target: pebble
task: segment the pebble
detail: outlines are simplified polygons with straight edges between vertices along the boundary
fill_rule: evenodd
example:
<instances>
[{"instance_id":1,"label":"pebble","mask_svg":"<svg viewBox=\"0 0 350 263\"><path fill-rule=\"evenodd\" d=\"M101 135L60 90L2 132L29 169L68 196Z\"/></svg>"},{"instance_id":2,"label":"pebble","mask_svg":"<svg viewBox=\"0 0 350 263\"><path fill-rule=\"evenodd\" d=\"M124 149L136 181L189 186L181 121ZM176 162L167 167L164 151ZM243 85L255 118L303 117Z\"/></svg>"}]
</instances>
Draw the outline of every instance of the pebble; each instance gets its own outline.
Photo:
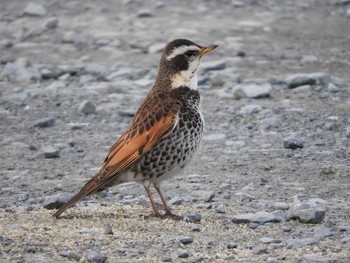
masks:
<instances>
[{"instance_id":1,"label":"pebble","mask_svg":"<svg viewBox=\"0 0 350 263\"><path fill-rule=\"evenodd\" d=\"M87 259L89 262L93 262L104 263L107 259L107 257L100 252L95 250L92 251L88 254Z\"/></svg>"},{"instance_id":2,"label":"pebble","mask_svg":"<svg viewBox=\"0 0 350 263\"><path fill-rule=\"evenodd\" d=\"M46 146L42 148L43 152L45 158L58 158L60 154L60 150L61 151L59 148L52 146Z\"/></svg>"},{"instance_id":3,"label":"pebble","mask_svg":"<svg viewBox=\"0 0 350 263\"><path fill-rule=\"evenodd\" d=\"M305 247L310 245L314 245L318 244L318 241L316 239L312 238L305 238L303 239L292 239L286 240L287 246L287 248L300 248Z\"/></svg>"},{"instance_id":4,"label":"pebble","mask_svg":"<svg viewBox=\"0 0 350 263\"><path fill-rule=\"evenodd\" d=\"M78 44L82 42L82 40L80 36L79 36L77 32L71 31L69 31L64 34L62 39L62 43L71 44Z\"/></svg>"},{"instance_id":5,"label":"pebble","mask_svg":"<svg viewBox=\"0 0 350 263\"><path fill-rule=\"evenodd\" d=\"M239 112L240 114L244 115L248 114L249 115L255 114L259 112L263 109L262 106L258 105L250 104L248 105L246 105L241 108Z\"/></svg>"},{"instance_id":6,"label":"pebble","mask_svg":"<svg viewBox=\"0 0 350 263\"><path fill-rule=\"evenodd\" d=\"M297 75L292 75L285 78L284 82L288 85L286 86L290 89L298 88L296 87L307 85L312 85L316 84L316 79L310 74L295 74Z\"/></svg>"},{"instance_id":7,"label":"pebble","mask_svg":"<svg viewBox=\"0 0 350 263\"><path fill-rule=\"evenodd\" d=\"M259 85L257 84L247 84L241 85L235 88L233 92L233 95L235 99L249 98L254 99L269 98L271 95L271 91L272 89L270 84L268 83L267 83Z\"/></svg>"},{"instance_id":8,"label":"pebble","mask_svg":"<svg viewBox=\"0 0 350 263\"><path fill-rule=\"evenodd\" d=\"M195 232L199 232L202 230L197 226L192 226L191 229L191 231Z\"/></svg>"},{"instance_id":9,"label":"pebble","mask_svg":"<svg viewBox=\"0 0 350 263\"><path fill-rule=\"evenodd\" d=\"M42 78L45 79L54 79L58 77L58 74L53 70L45 68L41 69L40 73Z\"/></svg>"},{"instance_id":10,"label":"pebble","mask_svg":"<svg viewBox=\"0 0 350 263\"><path fill-rule=\"evenodd\" d=\"M212 201L212 200L215 196L215 192L210 190L195 190L197 191L193 191L192 194L197 200L200 200L204 202L208 202Z\"/></svg>"},{"instance_id":11,"label":"pebble","mask_svg":"<svg viewBox=\"0 0 350 263\"><path fill-rule=\"evenodd\" d=\"M96 108L95 104L91 101L90 100L86 100L82 102L79 106L79 112L86 114L86 115L95 113L96 112Z\"/></svg>"},{"instance_id":12,"label":"pebble","mask_svg":"<svg viewBox=\"0 0 350 263\"><path fill-rule=\"evenodd\" d=\"M172 258L169 256L165 256L167 255L163 256L162 257L162 262L172 262Z\"/></svg>"},{"instance_id":13,"label":"pebble","mask_svg":"<svg viewBox=\"0 0 350 263\"><path fill-rule=\"evenodd\" d=\"M168 203L171 205L179 205L183 204L183 203L185 200L183 198L176 196L172 198L171 198Z\"/></svg>"},{"instance_id":14,"label":"pebble","mask_svg":"<svg viewBox=\"0 0 350 263\"><path fill-rule=\"evenodd\" d=\"M193 241L193 237L187 236L183 236L185 237L181 237L179 240L181 243L186 245L192 243Z\"/></svg>"},{"instance_id":15,"label":"pebble","mask_svg":"<svg viewBox=\"0 0 350 263\"><path fill-rule=\"evenodd\" d=\"M290 205L288 203L284 202L276 202L272 204L271 207L276 210L286 210L290 208Z\"/></svg>"},{"instance_id":16,"label":"pebble","mask_svg":"<svg viewBox=\"0 0 350 263\"><path fill-rule=\"evenodd\" d=\"M106 235L113 235L114 234L111 226L110 225L106 225L103 230L103 234Z\"/></svg>"},{"instance_id":17,"label":"pebble","mask_svg":"<svg viewBox=\"0 0 350 263\"><path fill-rule=\"evenodd\" d=\"M292 149L303 148L304 146L302 138L297 134L296 133L292 133L287 137L283 139L283 142L284 148L288 149Z\"/></svg>"},{"instance_id":18,"label":"pebble","mask_svg":"<svg viewBox=\"0 0 350 263\"><path fill-rule=\"evenodd\" d=\"M340 91L339 87L332 83L329 83L327 87L327 91L328 91L332 93L336 93Z\"/></svg>"},{"instance_id":19,"label":"pebble","mask_svg":"<svg viewBox=\"0 0 350 263\"><path fill-rule=\"evenodd\" d=\"M187 222L196 223L201 221L201 215L198 213L185 213L183 219L183 220Z\"/></svg>"},{"instance_id":20,"label":"pebble","mask_svg":"<svg viewBox=\"0 0 350 263\"><path fill-rule=\"evenodd\" d=\"M277 259L272 257L268 257L265 262L266 263L278 263L278 260Z\"/></svg>"},{"instance_id":21,"label":"pebble","mask_svg":"<svg viewBox=\"0 0 350 263\"><path fill-rule=\"evenodd\" d=\"M160 53L165 49L163 48L167 45L164 43L155 43L157 44L152 44L152 45L148 47L148 53Z\"/></svg>"},{"instance_id":22,"label":"pebble","mask_svg":"<svg viewBox=\"0 0 350 263\"><path fill-rule=\"evenodd\" d=\"M272 116L267 118L262 121L261 128L264 130L270 130L275 128L279 128L283 123L282 118L279 116Z\"/></svg>"},{"instance_id":23,"label":"pebble","mask_svg":"<svg viewBox=\"0 0 350 263\"><path fill-rule=\"evenodd\" d=\"M44 22L43 27L47 29L54 29L58 27L59 21L57 17L51 17L53 18L49 18L48 20Z\"/></svg>"},{"instance_id":24,"label":"pebble","mask_svg":"<svg viewBox=\"0 0 350 263\"><path fill-rule=\"evenodd\" d=\"M308 56L304 56L301 61L302 64L310 64L314 63L318 61L317 57L313 55L306 55Z\"/></svg>"},{"instance_id":25,"label":"pebble","mask_svg":"<svg viewBox=\"0 0 350 263\"><path fill-rule=\"evenodd\" d=\"M154 16L151 10L145 9L144 10L140 10L137 14L137 17L140 18L149 18Z\"/></svg>"},{"instance_id":26,"label":"pebble","mask_svg":"<svg viewBox=\"0 0 350 263\"><path fill-rule=\"evenodd\" d=\"M343 262L335 258L325 256L315 255L304 255L299 258L304 262L311 263L338 263Z\"/></svg>"},{"instance_id":27,"label":"pebble","mask_svg":"<svg viewBox=\"0 0 350 263\"><path fill-rule=\"evenodd\" d=\"M185 251L181 252L177 255L181 258L187 258L191 255L187 252L183 252Z\"/></svg>"},{"instance_id":28,"label":"pebble","mask_svg":"<svg viewBox=\"0 0 350 263\"><path fill-rule=\"evenodd\" d=\"M0 75L1 77L19 80L20 81L37 81L41 79L41 75L39 71L33 66L27 58L19 58L14 62L7 62Z\"/></svg>"},{"instance_id":29,"label":"pebble","mask_svg":"<svg viewBox=\"0 0 350 263\"><path fill-rule=\"evenodd\" d=\"M43 204L44 208L49 209L47 210L57 209L61 207L64 204L70 199L69 196L62 194L58 194L60 195L55 195L46 197L46 198Z\"/></svg>"},{"instance_id":30,"label":"pebble","mask_svg":"<svg viewBox=\"0 0 350 263\"><path fill-rule=\"evenodd\" d=\"M229 249L233 249L238 247L238 245L237 244L233 242L229 242L227 245L228 250Z\"/></svg>"},{"instance_id":31,"label":"pebble","mask_svg":"<svg viewBox=\"0 0 350 263\"><path fill-rule=\"evenodd\" d=\"M292 205L286 213L286 220L292 220L290 219L298 220L302 223L320 223L324 220L326 212L322 205L318 205L314 203L311 203L306 202L302 203L296 203Z\"/></svg>"},{"instance_id":32,"label":"pebble","mask_svg":"<svg viewBox=\"0 0 350 263\"><path fill-rule=\"evenodd\" d=\"M62 251L59 253L60 255L61 256L71 260L79 261L82 258L79 255L74 252L70 251Z\"/></svg>"},{"instance_id":33,"label":"pebble","mask_svg":"<svg viewBox=\"0 0 350 263\"><path fill-rule=\"evenodd\" d=\"M225 61L221 60L217 60L219 61L214 61L202 62L200 67L202 70L204 72L216 70L221 70L225 69L226 65Z\"/></svg>"},{"instance_id":34,"label":"pebble","mask_svg":"<svg viewBox=\"0 0 350 263\"><path fill-rule=\"evenodd\" d=\"M219 206L215 208L216 213L223 214L227 213L226 212L226 209L224 205L219 205Z\"/></svg>"},{"instance_id":35,"label":"pebble","mask_svg":"<svg viewBox=\"0 0 350 263\"><path fill-rule=\"evenodd\" d=\"M239 197L240 202L244 203L248 203L256 199L255 198L255 197L249 194L243 192L239 192L234 194Z\"/></svg>"},{"instance_id":36,"label":"pebble","mask_svg":"<svg viewBox=\"0 0 350 263\"><path fill-rule=\"evenodd\" d=\"M29 3L25 8L23 12L23 15L32 16L44 16L46 13L47 12L45 7L43 5L35 3Z\"/></svg>"},{"instance_id":37,"label":"pebble","mask_svg":"<svg viewBox=\"0 0 350 263\"><path fill-rule=\"evenodd\" d=\"M350 127L349 125L346 129L346 130L345 134L347 138L350 138Z\"/></svg>"},{"instance_id":38,"label":"pebble","mask_svg":"<svg viewBox=\"0 0 350 263\"><path fill-rule=\"evenodd\" d=\"M256 246L253 248L253 252L255 255L259 255L267 252L268 248L264 246Z\"/></svg>"},{"instance_id":39,"label":"pebble","mask_svg":"<svg viewBox=\"0 0 350 263\"><path fill-rule=\"evenodd\" d=\"M233 216L232 222L235 223L257 223L262 224L270 222L272 222L274 223L283 221L283 218L272 213L266 212L256 212L258 213L254 213L240 214Z\"/></svg>"}]
</instances>

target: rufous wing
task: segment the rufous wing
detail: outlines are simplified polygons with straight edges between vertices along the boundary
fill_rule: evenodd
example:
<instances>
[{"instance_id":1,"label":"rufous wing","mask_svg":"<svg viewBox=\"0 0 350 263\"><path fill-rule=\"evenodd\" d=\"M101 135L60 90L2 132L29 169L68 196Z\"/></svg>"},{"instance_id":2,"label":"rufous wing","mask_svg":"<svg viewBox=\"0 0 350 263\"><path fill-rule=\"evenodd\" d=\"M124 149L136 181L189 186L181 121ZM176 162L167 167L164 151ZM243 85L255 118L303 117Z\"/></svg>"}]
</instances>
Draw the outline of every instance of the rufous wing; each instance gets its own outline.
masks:
<instances>
[{"instance_id":1,"label":"rufous wing","mask_svg":"<svg viewBox=\"0 0 350 263\"><path fill-rule=\"evenodd\" d=\"M124 171L129 168L164 137L170 133L174 129L177 124L180 107L178 103L171 101L164 101L153 108L147 107L141 108L136 114L128 131L123 134L110 150L103 165L95 176L82 188L78 194L73 197L58 210L56 212L53 216L57 217L67 209L72 206L83 198L97 192L106 185L112 181Z\"/></svg>"}]
</instances>

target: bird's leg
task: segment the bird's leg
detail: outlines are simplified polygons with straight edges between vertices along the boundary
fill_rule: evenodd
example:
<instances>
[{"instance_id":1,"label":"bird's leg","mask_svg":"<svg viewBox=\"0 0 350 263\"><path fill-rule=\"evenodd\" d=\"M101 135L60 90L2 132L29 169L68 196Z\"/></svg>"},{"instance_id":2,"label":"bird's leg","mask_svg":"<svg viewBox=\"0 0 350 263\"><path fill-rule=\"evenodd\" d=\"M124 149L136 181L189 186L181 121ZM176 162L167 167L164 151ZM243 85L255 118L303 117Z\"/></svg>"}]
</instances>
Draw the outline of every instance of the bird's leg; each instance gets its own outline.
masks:
<instances>
[{"instance_id":1,"label":"bird's leg","mask_svg":"<svg viewBox=\"0 0 350 263\"><path fill-rule=\"evenodd\" d=\"M155 189L156 189L159 196L163 204L165 211L165 213L163 217L166 218L171 218L176 220L180 220L183 218L180 216L176 215L171 212L168 206L164 197L163 196L159 186L157 186L154 184Z\"/></svg>"},{"instance_id":2,"label":"bird's leg","mask_svg":"<svg viewBox=\"0 0 350 263\"><path fill-rule=\"evenodd\" d=\"M145 189L147 194L152 206L154 213L155 216L159 216L159 213L154 200L151 192L149 188L149 185L148 187L144 186Z\"/></svg>"}]
</instances>

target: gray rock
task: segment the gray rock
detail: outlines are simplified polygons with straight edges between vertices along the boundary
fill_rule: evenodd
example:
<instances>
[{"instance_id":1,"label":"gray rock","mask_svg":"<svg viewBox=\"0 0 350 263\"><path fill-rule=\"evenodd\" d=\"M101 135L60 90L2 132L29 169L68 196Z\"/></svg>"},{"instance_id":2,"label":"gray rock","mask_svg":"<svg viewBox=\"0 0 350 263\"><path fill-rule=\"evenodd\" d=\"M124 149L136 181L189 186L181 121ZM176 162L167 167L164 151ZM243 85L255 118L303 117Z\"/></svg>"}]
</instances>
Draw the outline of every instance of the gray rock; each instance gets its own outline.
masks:
<instances>
[{"instance_id":1,"label":"gray rock","mask_svg":"<svg viewBox=\"0 0 350 263\"><path fill-rule=\"evenodd\" d=\"M192 223L200 222L201 220L201 215L198 213L185 213L183 219L184 221Z\"/></svg>"},{"instance_id":2,"label":"gray rock","mask_svg":"<svg viewBox=\"0 0 350 263\"><path fill-rule=\"evenodd\" d=\"M106 235L113 235L114 234L111 226L110 225L106 225L103 230L103 234Z\"/></svg>"},{"instance_id":3,"label":"gray rock","mask_svg":"<svg viewBox=\"0 0 350 263\"><path fill-rule=\"evenodd\" d=\"M186 245L192 243L193 241L193 237L187 236L183 236L185 237L181 237L179 240L181 243Z\"/></svg>"},{"instance_id":4,"label":"gray rock","mask_svg":"<svg viewBox=\"0 0 350 263\"><path fill-rule=\"evenodd\" d=\"M302 138L297 134L296 133L292 133L287 137L283 139L283 142L284 148L289 149L293 149L302 148L304 147Z\"/></svg>"},{"instance_id":5,"label":"gray rock","mask_svg":"<svg viewBox=\"0 0 350 263\"><path fill-rule=\"evenodd\" d=\"M293 219L298 220L302 223L321 223L325 217L326 211L321 205L317 205L312 203L303 202L305 203L296 203L292 205L286 213L286 220L290 220Z\"/></svg>"},{"instance_id":6,"label":"gray rock","mask_svg":"<svg viewBox=\"0 0 350 263\"><path fill-rule=\"evenodd\" d=\"M44 16L46 13L47 12L45 7L43 5L35 3L29 3L25 8L23 12L23 15L32 16Z\"/></svg>"},{"instance_id":7,"label":"gray rock","mask_svg":"<svg viewBox=\"0 0 350 263\"><path fill-rule=\"evenodd\" d=\"M203 202L208 202L212 201L212 200L215 196L215 195L214 191L208 190L197 190L192 192L192 196L196 198L198 200L205 201Z\"/></svg>"},{"instance_id":8,"label":"gray rock","mask_svg":"<svg viewBox=\"0 0 350 263\"><path fill-rule=\"evenodd\" d=\"M59 194L59 195L48 196L45 200L43 204L44 208L49 209L47 210L57 209L59 208L67 202L70 198L69 196L63 194Z\"/></svg>"},{"instance_id":9,"label":"gray rock","mask_svg":"<svg viewBox=\"0 0 350 263\"><path fill-rule=\"evenodd\" d=\"M346 137L349 138L350 138L350 127L349 125L346 129Z\"/></svg>"},{"instance_id":10,"label":"gray rock","mask_svg":"<svg viewBox=\"0 0 350 263\"><path fill-rule=\"evenodd\" d=\"M302 64L310 64L314 63L318 61L317 57L312 55L306 55L308 56L304 56L301 61Z\"/></svg>"},{"instance_id":11,"label":"gray rock","mask_svg":"<svg viewBox=\"0 0 350 263\"><path fill-rule=\"evenodd\" d=\"M15 79L21 81L37 81L41 79L41 75L37 69L33 66L27 58L19 58L14 62L8 62L3 69L3 70L0 75L1 77L11 79Z\"/></svg>"},{"instance_id":12,"label":"gray rock","mask_svg":"<svg viewBox=\"0 0 350 263\"><path fill-rule=\"evenodd\" d=\"M297 75L292 75L285 78L284 82L288 85L286 86L290 89L298 88L297 87L305 85L312 85L316 84L316 79L310 74L295 74Z\"/></svg>"},{"instance_id":13,"label":"gray rock","mask_svg":"<svg viewBox=\"0 0 350 263\"><path fill-rule=\"evenodd\" d=\"M219 205L219 206L215 208L216 213L223 214L227 213L226 212L226 209L224 205Z\"/></svg>"},{"instance_id":14,"label":"gray rock","mask_svg":"<svg viewBox=\"0 0 350 263\"><path fill-rule=\"evenodd\" d=\"M276 202L272 204L271 207L276 210L285 210L289 209L290 205L288 203L284 202Z\"/></svg>"},{"instance_id":15,"label":"gray rock","mask_svg":"<svg viewBox=\"0 0 350 263\"><path fill-rule=\"evenodd\" d=\"M247 98L258 99L263 98L267 98L271 96L271 91L272 89L270 84L268 83L267 83L259 85L255 84L247 84L241 85L234 89L233 95L235 99Z\"/></svg>"},{"instance_id":16,"label":"gray rock","mask_svg":"<svg viewBox=\"0 0 350 263\"><path fill-rule=\"evenodd\" d=\"M224 134L219 133L217 134L213 134L205 135L203 139L203 140L208 141L213 141L222 140L226 138L226 135Z\"/></svg>"},{"instance_id":17,"label":"gray rock","mask_svg":"<svg viewBox=\"0 0 350 263\"><path fill-rule=\"evenodd\" d=\"M282 241L281 239L277 239L266 237L262 238L259 240L259 241L265 244L277 243L281 243Z\"/></svg>"},{"instance_id":18,"label":"gray rock","mask_svg":"<svg viewBox=\"0 0 350 263\"><path fill-rule=\"evenodd\" d=\"M104 263L107 259L107 257L100 252L95 250L93 250L88 254L87 259L89 262L93 262Z\"/></svg>"},{"instance_id":19,"label":"gray rock","mask_svg":"<svg viewBox=\"0 0 350 263\"><path fill-rule=\"evenodd\" d=\"M58 76L57 72L56 72L53 70L46 68L42 68L44 69L41 69L40 73L42 78L45 79L50 79L57 78Z\"/></svg>"},{"instance_id":20,"label":"gray rock","mask_svg":"<svg viewBox=\"0 0 350 263\"><path fill-rule=\"evenodd\" d=\"M191 231L195 232L199 232L202 230L197 226L192 226L191 229Z\"/></svg>"},{"instance_id":21,"label":"gray rock","mask_svg":"<svg viewBox=\"0 0 350 263\"><path fill-rule=\"evenodd\" d=\"M253 252L255 255L259 255L267 252L268 248L263 246L256 246L253 248Z\"/></svg>"},{"instance_id":22,"label":"gray rock","mask_svg":"<svg viewBox=\"0 0 350 263\"><path fill-rule=\"evenodd\" d=\"M328 91L332 93L336 93L340 91L339 87L332 83L329 83L327 87L327 91Z\"/></svg>"},{"instance_id":23,"label":"gray rock","mask_svg":"<svg viewBox=\"0 0 350 263\"><path fill-rule=\"evenodd\" d=\"M164 255L166 256L162 256L162 262L172 262L172 260L171 256Z\"/></svg>"},{"instance_id":24,"label":"gray rock","mask_svg":"<svg viewBox=\"0 0 350 263\"><path fill-rule=\"evenodd\" d=\"M70 251L62 251L58 254L61 254L59 255L70 260L79 261L81 257L82 256L80 256L74 252Z\"/></svg>"},{"instance_id":25,"label":"gray rock","mask_svg":"<svg viewBox=\"0 0 350 263\"><path fill-rule=\"evenodd\" d=\"M311 245L315 245L319 243L318 242L316 239L312 238L305 238L303 239L292 239L286 240L287 246L287 248L298 248L307 246Z\"/></svg>"},{"instance_id":26,"label":"gray rock","mask_svg":"<svg viewBox=\"0 0 350 263\"><path fill-rule=\"evenodd\" d=\"M269 117L265 119L264 119L261 125L261 128L264 130L268 130L276 128L279 128L283 123L282 118L279 116L271 116L273 117Z\"/></svg>"},{"instance_id":27,"label":"gray rock","mask_svg":"<svg viewBox=\"0 0 350 263\"><path fill-rule=\"evenodd\" d=\"M271 257L268 257L265 262L266 263L278 263L279 261L275 258Z\"/></svg>"},{"instance_id":28,"label":"gray rock","mask_svg":"<svg viewBox=\"0 0 350 263\"><path fill-rule=\"evenodd\" d=\"M151 10L145 9L144 10L140 10L137 14L137 17L140 18L149 18L154 16Z\"/></svg>"},{"instance_id":29,"label":"gray rock","mask_svg":"<svg viewBox=\"0 0 350 263\"><path fill-rule=\"evenodd\" d=\"M60 154L61 149L60 149L56 147L50 146L46 146L42 148L43 152L45 158L58 158Z\"/></svg>"},{"instance_id":30,"label":"gray rock","mask_svg":"<svg viewBox=\"0 0 350 263\"><path fill-rule=\"evenodd\" d=\"M233 242L229 242L227 245L228 250L229 249L233 249L238 247L238 245L237 244Z\"/></svg>"},{"instance_id":31,"label":"gray rock","mask_svg":"<svg viewBox=\"0 0 350 263\"><path fill-rule=\"evenodd\" d=\"M272 222L274 223L283 221L283 218L272 213L266 212L256 212L258 213L253 213L241 214L235 215L232 220L233 223L257 223L261 224L265 223Z\"/></svg>"},{"instance_id":32,"label":"gray rock","mask_svg":"<svg viewBox=\"0 0 350 263\"><path fill-rule=\"evenodd\" d=\"M200 67L204 72L216 70L221 70L225 69L226 65L225 61L219 60L220 61L215 61L203 62L201 63L201 67Z\"/></svg>"},{"instance_id":33,"label":"gray rock","mask_svg":"<svg viewBox=\"0 0 350 263\"><path fill-rule=\"evenodd\" d=\"M183 204L183 203L185 200L183 198L176 196L172 198L171 198L168 203L171 205L179 205Z\"/></svg>"},{"instance_id":34,"label":"gray rock","mask_svg":"<svg viewBox=\"0 0 350 263\"><path fill-rule=\"evenodd\" d=\"M240 114L245 115L247 114L250 115L260 112L262 110L262 106L258 105L248 104L250 105L246 105L241 108L239 112Z\"/></svg>"},{"instance_id":35,"label":"gray rock","mask_svg":"<svg viewBox=\"0 0 350 263\"><path fill-rule=\"evenodd\" d=\"M62 39L62 43L71 44L78 44L82 43L82 40L80 36L77 32L71 31L69 31L64 34Z\"/></svg>"},{"instance_id":36,"label":"gray rock","mask_svg":"<svg viewBox=\"0 0 350 263\"><path fill-rule=\"evenodd\" d=\"M304 255L299 258L304 262L311 263L338 263L342 262L342 261L335 258L325 256L315 255Z\"/></svg>"},{"instance_id":37,"label":"gray rock","mask_svg":"<svg viewBox=\"0 0 350 263\"><path fill-rule=\"evenodd\" d=\"M179 253L178 256L180 258L187 258L191 255L187 252L183 251Z\"/></svg>"},{"instance_id":38,"label":"gray rock","mask_svg":"<svg viewBox=\"0 0 350 263\"><path fill-rule=\"evenodd\" d=\"M79 112L86 114L92 114L96 112L96 108L95 104L91 101L89 100L85 100L87 101L83 101L80 105L79 108Z\"/></svg>"},{"instance_id":39,"label":"gray rock","mask_svg":"<svg viewBox=\"0 0 350 263\"><path fill-rule=\"evenodd\" d=\"M148 47L148 53L161 53L164 49L166 45L165 43L155 43Z\"/></svg>"},{"instance_id":40,"label":"gray rock","mask_svg":"<svg viewBox=\"0 0 350 263\"><path fill-rule=\"evenodd\" d=\"M239 192L234 194L239 197L240 202L244 203L248 203L256 199L255 198L255 197L249 194L243 192Z\"/></svg>"},{"instance_id":41,"label":"gray rock","mask_svg":"<svg viewBox=\"0 0 350 263\"><path fill-rule=\"evenodd\" d=\"M59 22L58 18L54 17L53 17L51 18L50 18L46 21L44 22L43 27L47 29L54 29L58 27Z\"/></svg>"}]
</instances>

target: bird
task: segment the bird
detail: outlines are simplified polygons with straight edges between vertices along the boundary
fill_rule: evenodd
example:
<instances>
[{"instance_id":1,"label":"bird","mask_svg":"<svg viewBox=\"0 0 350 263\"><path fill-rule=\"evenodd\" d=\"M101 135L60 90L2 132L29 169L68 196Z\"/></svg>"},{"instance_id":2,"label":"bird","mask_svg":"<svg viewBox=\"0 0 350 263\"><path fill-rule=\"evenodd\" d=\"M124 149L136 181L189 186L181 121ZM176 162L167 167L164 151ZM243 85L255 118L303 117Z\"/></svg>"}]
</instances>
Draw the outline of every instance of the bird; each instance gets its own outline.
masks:
<instances>
[{"instance_id":1,"label":"bird","mask_svg":"<svg viewBox=\"0 0 350 263\"><path fill-rule=\"evenodd\" d=\"M87 196L97 193L113 186L128 182L136 182L142 184L150 201L153 211L153 216L164 218L180 219L182 217L172 213L160 189L161 182L166 180L181 172L196 155L203 136L204 122L200 104L201 98L198 90L197 75L202 56L215 49L218 45L201 46L187 39L175 39L168 43L163 51L158 69L158 73L153 86L132 119L128 128L110 149L103 164L94 177L85 184L81 190L55 212L53 216L57 218L65 211ZM159 196L165 210L165 214L160 214L151 192L152 184Z\"/></svg>"}]
</instances>

